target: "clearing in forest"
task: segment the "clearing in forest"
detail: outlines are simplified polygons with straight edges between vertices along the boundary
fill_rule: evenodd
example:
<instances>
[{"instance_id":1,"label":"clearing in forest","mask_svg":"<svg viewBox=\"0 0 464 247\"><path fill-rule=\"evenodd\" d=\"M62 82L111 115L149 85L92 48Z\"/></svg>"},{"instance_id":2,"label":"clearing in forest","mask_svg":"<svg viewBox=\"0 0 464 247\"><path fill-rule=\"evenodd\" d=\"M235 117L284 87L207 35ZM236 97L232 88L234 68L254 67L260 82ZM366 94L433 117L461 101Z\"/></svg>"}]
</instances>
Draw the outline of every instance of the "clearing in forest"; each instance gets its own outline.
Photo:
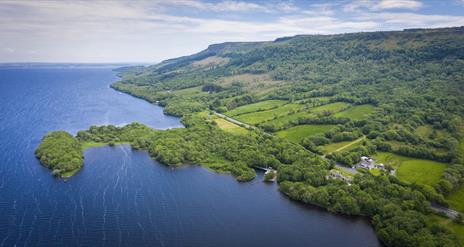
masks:
<instances>
[{"instance_id":1,"label":"clearing in forest","mask_svg":"<svg viewBox=\"0 0 464 247\"><path fill-rule=\"evenodd\" d=\"M346 141L331 143L323 146L322 149L324 154L328 154L330 153L337 152L345 150L347 151L352 149L356 147L359 143L360 144L363 139L365 139L365 137L364 136L352 141Z\"/></svg>"},{"instance_id":2,"label":"clearing in forest","mask_svg":"<svg viewBox=\"0 0 464 247\"><path fill-rule=\"evenodd\" d=\"M214 120L220 128L224 130L225 131L236 134L247 134L248 132L248 130L238 125L228 121L222 118L216 118Z\"/></svg>"},{"instance_id":3,"label":"clearing in forest","mask_svg":"<svg viewBox=\"0 0 464 247\"><path fill-rule=\"evenodd\" d=\"M364 105L361 105L353 106L344 111L339 112L334 115L335 117L340 118L350 118L354 120L359 120L366 119L369 115L375 111L375 106L368 104Z\"/></svg>"},{"instance_id":4,"label":"clearing in forest","mask_svg":"<svg viewBox=\"0 0 464 247\"><path fill-rule=\"evenodd\" d=\"M309 110L312 110L310 111L316 113L326 111L333 113L336 113L342 111L348 107L350 106L350 104L345 102L334 102L336 103L332 103L316 107L315 107Z\"/></svg>"},{"instance_id":5,"label":"clearing in forest","mask_svg":"<svg viewBox=\"0 0 464 247\"><path fill-rule=\"evenodd\" d=\"M311 136L318 134L322 134L334 127L336 125L300 125L288 129L276 132L276 135L283 138L286 138L293 142L298 143L303 139L306 137Z\"/></svg>"},{"instance_id":6,"label":"clearing in forest","mask_svg":"<svg viewBox=\"0 0 464 247\"><path fill-rule=\"evenodd\" d=\"M229 111L225 113L224 114L228 116L235 116L243 114L272 109L287 103L287 101L279 100L265 100L267 101L263 101L251 104L241 106Z\"/></svg>"},{"instance_id":7,"label":"clearing in forest","mask_svg":"<svg viewBox=\"0 0 464 247\"><path fill-rule=\"evenodd\" d=\"M235 117L236 119L249 124L256 124L260 123L279 117L289 114L291 112L292 112L296 111L300 109L305 105L297 104L286 104L284 105L274 109L264 111L256 112L240 115Z\"/></svg>"}]
</instances>

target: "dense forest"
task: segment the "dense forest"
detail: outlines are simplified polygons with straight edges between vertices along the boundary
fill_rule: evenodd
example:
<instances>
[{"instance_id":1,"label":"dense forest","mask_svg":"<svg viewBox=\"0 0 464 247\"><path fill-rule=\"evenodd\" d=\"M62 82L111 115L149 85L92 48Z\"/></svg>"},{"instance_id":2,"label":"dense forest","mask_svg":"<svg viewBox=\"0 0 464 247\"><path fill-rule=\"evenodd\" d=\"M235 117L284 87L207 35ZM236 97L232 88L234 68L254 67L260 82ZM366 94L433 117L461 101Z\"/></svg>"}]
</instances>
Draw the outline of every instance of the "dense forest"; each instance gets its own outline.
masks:
<instances>
[{"instance_id":1,"label":"dense forest","mask_svg":"<svg viewBox=\"0 0 464 247\"><path fill-rule=\"evenodd\" d=\"M77 134L76 139L82 144L87 142L108 143L130 143L133 148L148 151L151 157L167 165L200 164L216 171L230 173L239 181L248 181L255 177L254 167L271 167L276 169L280 191L292 199L326 208L330 211L350 215L369 217L381 241L388 246L461 246L458 237L449 227L431 220L435 214L430 205L434 203L449 206L448 196L463 187L464 180L464 27L437 29L420 29L386 32L357 33L333 35L303 35L281 38L271 42L243 42L211 45L205 50L193 55L172 59L147 67L124 68L121 72L121 81L113 84L113 88L164 106L167 114L181 117L186 128L160 131L135 123L122 127L108 126L92 127ZM360 162L362 156L376 157L386 164L387 170L376 173L360 170L354 174L348 174L349 180L335 179L330 175L341 166L352 167ZM213 118L219 112L244 123L241 127L246 134L232 133ZM382 161L385 157L394 157L396 162ZM432 179L420 177L423 171ZM454 224L462 223L458 216Z\"/></svg>"},{"instance_id":2,"label":"dense forest","mask_svg":"<svg viewBox=\"0 0 464 247\"><path fill-rule=\"evenodd\" d=\"M81 145L73 136L66 132L62 131L53 131L44 136L41 143L35 152L41 163L52 170L54 176L60 176L67 177L72 175L83 166L83 154L81 149Z\"/></svg>"},{"instance_id":3,"label":"dense forest","mask_svg":"<svg viewBox=\"0 0 464 247\"><path fill-rule=\"evenodd\" d=\"M239 181L249 181L255 177L254 167L272 167L277 170L280 190L292 199L324 207L333 212L370 217L374 226L383 242L391 246L458 246L458 240L449 229L427 222L427 216L432 213L428 199L430 195L413 186L403 183L394 177L389 175L378 177L370 175L357 175L351 185L327 176L333 164L327 160L281 138L264 134L258 131L245 135L237 135L223 131L203 114L184 116L183 121L187 128L164 130L155 130L138 123L133 123L122 127L110 126L92 126L87 130L79 131L76 138L80 143L91 142L104 142L108 143L121 142L129 143L133 148L148 151L151 157L166 165L175 166L183 164L201 164L218 172L230 173ZM58 137L64 139L71 137L67 134Z\"/></svg>"}]
</instances>

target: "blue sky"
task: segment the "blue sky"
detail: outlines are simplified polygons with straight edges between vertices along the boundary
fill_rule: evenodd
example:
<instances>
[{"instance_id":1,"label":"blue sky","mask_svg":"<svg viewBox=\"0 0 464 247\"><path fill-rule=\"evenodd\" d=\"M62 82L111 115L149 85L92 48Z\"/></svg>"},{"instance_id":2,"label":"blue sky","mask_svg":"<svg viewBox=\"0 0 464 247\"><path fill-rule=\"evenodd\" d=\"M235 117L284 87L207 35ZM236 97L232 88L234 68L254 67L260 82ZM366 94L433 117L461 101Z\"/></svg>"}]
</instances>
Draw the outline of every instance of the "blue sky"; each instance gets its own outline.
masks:
<instances>
[{"instance_id":1,"label":"blue sky","mask_svg":"<svg viewBox=\"0 0 464 247\"><path fill-rule=\"evenodd\" d=\"M0 5L0 62L158 62L165 59L194 53L206 48L210 44L231 41L253 41L272 40L279 37L300 34L324 34L386 30L400 30L406 28L424 28L458 26L464 26L464 0L422 0L377 0L299 1L295 0L241 1L176 0L128 1L42 1L1 0Z\"/></svg>"}]
</instances>

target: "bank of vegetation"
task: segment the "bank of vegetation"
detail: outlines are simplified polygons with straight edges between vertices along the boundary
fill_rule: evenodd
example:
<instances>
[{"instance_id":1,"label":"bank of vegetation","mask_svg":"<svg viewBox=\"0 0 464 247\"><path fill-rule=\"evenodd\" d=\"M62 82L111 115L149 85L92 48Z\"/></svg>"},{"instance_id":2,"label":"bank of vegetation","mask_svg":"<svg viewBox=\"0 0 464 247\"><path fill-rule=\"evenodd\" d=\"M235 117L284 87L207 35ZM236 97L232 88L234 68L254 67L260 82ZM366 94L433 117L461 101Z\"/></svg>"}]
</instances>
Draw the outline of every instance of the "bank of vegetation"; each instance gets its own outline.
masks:
<instances>
[{"instance_id":1,"label":"bank of vegetation","mask_svg":"<svg viewBox=\"0 0 464 247\"><path fill-rule=\"evenodd\" d=\"M452 200L464 183L463 138L461 132L464 121L464 27L455 28L327 35L300 35L270 42L228 43L213 45L198 54L168 60L153 66L123 70L121 81L112 85L116 89L164 106L167 114L181 116L186 128L157 132L137 123L122 127L94 127L78 133L77 138L80 142L128 142L135 148L147 150L153 158L167 165L203 164L214 170L231 173L240 181L247 181L255 176L253 166L271 167L277 170L277 178L282 192L295 200L324 207L333 212L369 217L381 241L389 246L460 246L459 241L454 233L458 227L445 224L433 215L430 203L459 205L459 200ZM358 173L350 183L329 177L335 163L350 166L360 162L360 156L393 156L397 159L397 177L387 173ZM257 130L244 130L223 121L209 118L205 111L216 111L257 127Z\"/></svg>"},{"instance_id":2,"label":"bank of vegetation","mask_svg":"<svg viewBox=\"0 0 464 247\"><path fill-rule=\"evenodd\" d=\"M53 175L63 177L67 177L71 176L83 166L83 155L80 142L70 134L64 131L53 131L44 136L38 148L36 149L35 154L43 165L52 170Z\"/></svg>"}]
</instances>

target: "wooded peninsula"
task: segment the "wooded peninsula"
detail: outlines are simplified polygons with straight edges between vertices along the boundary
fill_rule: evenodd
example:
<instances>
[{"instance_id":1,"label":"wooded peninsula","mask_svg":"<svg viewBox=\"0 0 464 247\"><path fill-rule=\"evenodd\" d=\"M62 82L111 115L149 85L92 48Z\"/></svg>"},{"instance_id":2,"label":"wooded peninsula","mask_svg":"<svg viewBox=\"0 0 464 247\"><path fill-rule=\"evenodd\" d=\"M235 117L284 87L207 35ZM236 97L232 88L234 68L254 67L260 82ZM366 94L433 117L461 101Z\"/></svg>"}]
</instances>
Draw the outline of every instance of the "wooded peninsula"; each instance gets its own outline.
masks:
<instances>
[{"instance_id":1,"label":"wooded peninsula","mask_svg":"<svg viewBox=\"0 0 464 247\"><path fill-rule=\"evenodd\" d=\"M254 168L268 168L276 171L280 191L294 200L323 207L332 212L369 218L380 240L387 246L461 246L464 236L461 212L464 212L464 96L464 27L434 29L413 29L401 31L357 33L330 35L302 35L281 38L268 42L240 42L215 44L196 54L167 60L155 65L146 67L140 66L119 69L121 80L111 85L115 89L163 106L167 114L181 117L185 128L156 130L135 122L122 127L110 126L92 126L87 130L79 131L75 137L63 131L52 132L45 136L36 152L37 157L58 176L70 176L83 166L83 148L96 145L128 143L135 149L146 150L153 159L170 166L198 164L218 172L231 173L239 182L251 181L256 175ZM431 204L449 208L452 215L437 211Z\"/></svg>"}]
</instances>

